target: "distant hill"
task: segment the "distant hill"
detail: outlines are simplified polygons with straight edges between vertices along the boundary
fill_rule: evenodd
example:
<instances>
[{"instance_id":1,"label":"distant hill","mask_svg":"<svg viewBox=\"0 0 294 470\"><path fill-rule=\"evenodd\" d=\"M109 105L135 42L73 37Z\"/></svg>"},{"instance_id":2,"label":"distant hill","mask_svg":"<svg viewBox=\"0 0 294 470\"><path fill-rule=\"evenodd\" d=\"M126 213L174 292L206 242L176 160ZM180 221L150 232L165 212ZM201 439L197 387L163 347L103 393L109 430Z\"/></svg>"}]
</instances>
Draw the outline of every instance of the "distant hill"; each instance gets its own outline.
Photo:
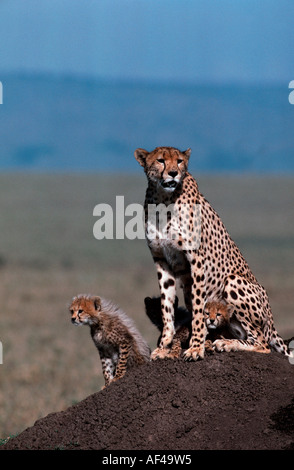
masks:
<instances>
[{"instance_id":1,"label":"distant hill","mask_svg":"<svg viewBox=\"0 0 294 470\"><path fill-rule=\"evenodd\" d=\"M240 171L257 172L294 172L294 108L288 101L288 83L281 86L203 86L137 83L100 82L82 79L12 75L0 77L3 84L3 103L0 107L0 170L17 169L51 171L68 170L123 171L140 171L132 155L136 147L150 149L162 145L174 146L181 149L192 148L190 168L197 171L214 172Z\"/></svg>"}]
</instances>

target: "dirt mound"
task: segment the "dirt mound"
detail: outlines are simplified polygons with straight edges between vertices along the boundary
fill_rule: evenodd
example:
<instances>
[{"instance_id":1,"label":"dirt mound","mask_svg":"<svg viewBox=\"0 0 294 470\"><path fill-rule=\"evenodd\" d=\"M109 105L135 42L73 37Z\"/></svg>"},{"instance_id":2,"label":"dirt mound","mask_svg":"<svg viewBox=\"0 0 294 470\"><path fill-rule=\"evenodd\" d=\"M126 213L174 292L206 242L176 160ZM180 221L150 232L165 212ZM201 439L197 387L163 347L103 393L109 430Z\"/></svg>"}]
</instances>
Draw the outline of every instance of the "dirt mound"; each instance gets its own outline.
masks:
<instances>
[{"instance_id":1,"label":"dirt mound","mask_svg":"<svg viewBox=\"0 0 294 470\"><path fill-rule=\"evenodd\" d=\"M82 449L127 450L184 450L211 449L290 449L294 447L294 367L287 358L277 353L267 355L244 352L215 354L195 363L186 363L181 360L167 360L152 362L129 371L125 377L112 385L107 389L94 394L63 412L53 413L39 420L35 424L7 442L1 449Z\"/></svg>"}]
</instances>

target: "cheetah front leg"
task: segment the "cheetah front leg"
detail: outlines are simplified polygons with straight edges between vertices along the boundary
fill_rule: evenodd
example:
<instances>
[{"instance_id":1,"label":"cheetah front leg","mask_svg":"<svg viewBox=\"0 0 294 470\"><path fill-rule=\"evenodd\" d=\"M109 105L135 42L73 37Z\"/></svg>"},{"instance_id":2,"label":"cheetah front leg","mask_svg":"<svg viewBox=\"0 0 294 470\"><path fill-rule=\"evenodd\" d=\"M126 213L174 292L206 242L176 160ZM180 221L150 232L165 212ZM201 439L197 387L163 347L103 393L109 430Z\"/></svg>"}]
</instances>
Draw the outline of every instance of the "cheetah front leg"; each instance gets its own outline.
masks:
<instances>
[{"instance_id":1,"label":"cheetah front leg","mask_svg":"<svg viewBox=\"0 0 294 470\"><path fill-rule=\"evenodd\" d=\"M101 358L102 371L104 379L105 384L102 388L102 390L109 386L113 379L115 374L115 362L112 357L107 357L105 356L103 351L99 349L100 360Z\"/></svg>"},{"instance_id":2,"label":"cheetah front leg","mask_svg":"<svg viewBox=\"0 0 294 470\"><path fill-rule=\"evenodd\" d=\"M188 361L200 359L204 358L205 348L205 341L207 333L204 317L204 304L206 293L204 267L204 261L202 256L198 256L196 260L190 260L192 281L191 290L192 320L192 332L189 347L184 354L184 359Z\"/></svg>"},{"instance_id":3,"label":"cheetah front leg","mask_svg":"<svg viewBox=\"0 0 294 470\"><path fill-rule=\"evenodd\" d=\"M113 381L115 381L121 378L125 375L127 367L127 363L128 359L131 349L131 343L128 341L124 341L120 343L119 350L119 355L117 364L115 374Z\"/></svg>"},{"instance_id":4,"label":"cheetah front leg","mask_svg":"<svg viewBox=\"0 0 294 470\"><path fill-rule=\"evenodd\" d=\"M175 333L174 320L174 305L176 294L176 283L175 278L168 268L168 266L163 262L157 262L156 265L159 284L161 295L161 308L163 327L160 344L151 354L151 359L154 360L159 358L172 357L170 353Z\"/></svg>"}]
</instances>

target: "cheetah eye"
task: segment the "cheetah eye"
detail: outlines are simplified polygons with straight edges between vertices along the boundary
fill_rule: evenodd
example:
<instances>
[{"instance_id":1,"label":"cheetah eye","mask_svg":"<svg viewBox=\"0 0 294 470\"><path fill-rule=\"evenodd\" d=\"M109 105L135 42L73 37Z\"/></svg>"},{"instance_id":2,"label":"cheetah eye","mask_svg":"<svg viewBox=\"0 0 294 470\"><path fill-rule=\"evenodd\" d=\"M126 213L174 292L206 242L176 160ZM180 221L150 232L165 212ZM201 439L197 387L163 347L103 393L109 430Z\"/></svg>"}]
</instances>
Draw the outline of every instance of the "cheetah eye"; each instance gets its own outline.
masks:
<instances>
[{"instance_id":1,"label":"cheetah eye","mask_svg":"<svg viewBox=\"0 0 294 470\"><path fill-rule=\"evenodd\" d=\"M183 162L183 160L182 159L178 159L177 162L179 164Z\"/></svg>"},{"instance_id":2,"label":"cheetah eye","mask_svg":"<svg viewBox=\"0 0 294 470\"><path fill-rule=\"evenodd\" d=\"M158 162L162 164L164 164L164 159L157 159Z\"/></svg>"},{"instance_id":3,"label":"cheetah eye","mask_svg":"<svg viewBox=\"0 0 294 470\"><path fill-rule=\"evenodd\" d=\"M81 310L78 310L79 315L80 314L83 313L83 310L79 309Z\"/></svg>"},{"instance_id":4,"label":"cheetah eye","mask_svg":"<svg viewBox=\"0 0 294 470\"><path fill-rule=\"evenodd\" d=\"M71 315L75 314L74 313L74 310L72 308L70 311Z\"/></svg>"},{"instance_id":5,"label":"cheetah eye","mask_svg":"<svg viewBox=\"0 0 294 470\"><path fill-rule=\"evenodd\" d=\"M216 316L219 316L217 317L221 316L221 313L217 312L219 313L216 313Z\"/></svg>"}]
</instances>

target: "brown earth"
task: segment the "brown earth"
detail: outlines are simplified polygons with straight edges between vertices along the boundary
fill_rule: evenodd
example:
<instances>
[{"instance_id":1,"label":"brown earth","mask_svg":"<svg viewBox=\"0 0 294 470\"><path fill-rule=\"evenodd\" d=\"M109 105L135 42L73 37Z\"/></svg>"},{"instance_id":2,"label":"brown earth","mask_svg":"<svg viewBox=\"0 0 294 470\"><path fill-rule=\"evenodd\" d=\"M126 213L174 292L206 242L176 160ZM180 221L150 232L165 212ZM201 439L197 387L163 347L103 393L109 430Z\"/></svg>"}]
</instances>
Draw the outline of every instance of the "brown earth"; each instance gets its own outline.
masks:
<instances>
[{"instance_id":1,"label":"brown earth","mask_svg":"<svg viewBox=\"0 0 294 470\"><path fill-rule=\"evenodd\" d=\"M195 363L187 363L180 359L175 361L167 360L153 362L128 371L125 377L107 388L92 395L64 411L50 414L46 417L38 420L35 424L7 442L1 449L74 449L133 450L262 449L294 449L294 367L286 357L273 352L269 355L245 352L231 353L215 354Z\"/></svg>"}]
</instances>

